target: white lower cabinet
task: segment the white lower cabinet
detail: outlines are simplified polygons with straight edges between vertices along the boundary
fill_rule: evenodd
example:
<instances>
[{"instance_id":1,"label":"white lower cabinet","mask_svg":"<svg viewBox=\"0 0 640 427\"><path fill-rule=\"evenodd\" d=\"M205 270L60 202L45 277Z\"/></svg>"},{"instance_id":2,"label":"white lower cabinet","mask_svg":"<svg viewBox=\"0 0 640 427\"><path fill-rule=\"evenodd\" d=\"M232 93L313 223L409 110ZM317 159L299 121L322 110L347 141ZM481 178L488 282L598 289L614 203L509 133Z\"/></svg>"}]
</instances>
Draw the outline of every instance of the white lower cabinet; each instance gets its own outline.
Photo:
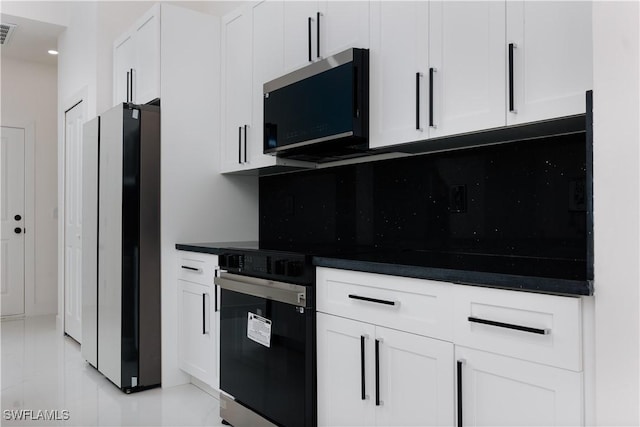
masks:
<instances>
[{"instance_id":1,"label":"white lower cabinet","mask_svg":"<svg viewBox=\"0 0 640 427\"><path fill-rule=\"evenodd\" d=\"M317 313L318 421L319 426L465 426L578 426L584 424L584 396L581 334L581 298L512 291L318 267L316 279Z\"/></svg>"},{"instance_id":2,"label":"white lower cabinet","mask_svg":"<svg viewBox=\"0 0 640 427\"><path fill-rule=\"evenodd\" d=\"M217 308L218 294L218 288L213 284L217 263L216 255L182 252L179 262L179 277L177 281L178 301L178 350L179 366L182 370L213 388L219 389L219 312Z\"/></svg>"},{"instance_id":3,"label":"white lower cabinet","mask_svg":"<svg viewBox=\"0 0 640 427\"><path fill-rule=\"evenodd\" d=\"M336 316L319 313L317 317L318 333L318 425L323 426L407 426L411 425L430 426L453 425L453 345L450 343Z\"/></svg>"},{"instance_id":4,"label":"white lower cabinet","mask_svg":"<svg viewBox=\"0 0 640 427\"><path fill-rule=\"evenodd\" d=\"M462 422L456 425L471 426L578 426L583 424L583 394L582 373L534 363L492 353L456 346L455 354L456 362L460 364L458 383L461 391L458 395L458 405L462 405Z\"/></svg>"}]
</instances>

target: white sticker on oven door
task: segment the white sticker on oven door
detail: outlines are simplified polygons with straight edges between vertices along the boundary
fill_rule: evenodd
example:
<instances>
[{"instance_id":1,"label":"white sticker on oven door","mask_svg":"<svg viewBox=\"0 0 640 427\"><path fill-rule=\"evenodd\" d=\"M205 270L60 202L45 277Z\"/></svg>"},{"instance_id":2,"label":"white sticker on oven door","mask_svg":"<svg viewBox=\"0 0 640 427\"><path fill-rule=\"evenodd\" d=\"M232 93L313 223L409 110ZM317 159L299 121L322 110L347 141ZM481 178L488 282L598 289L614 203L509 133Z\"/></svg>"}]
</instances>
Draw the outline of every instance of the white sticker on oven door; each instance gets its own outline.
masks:
<instances>
[{"instance_id":1,"label":"white sticker on oven door","mask_svg":"<svg viewBox=\"0 0 640 427\"><path fill-rule=\"evenodd\" d=\"M247 333L247 337L253 341L258 343L266 347L270 347L271 329L272 321L253 313L248 312Z\"/></svg>"}]
</instances>

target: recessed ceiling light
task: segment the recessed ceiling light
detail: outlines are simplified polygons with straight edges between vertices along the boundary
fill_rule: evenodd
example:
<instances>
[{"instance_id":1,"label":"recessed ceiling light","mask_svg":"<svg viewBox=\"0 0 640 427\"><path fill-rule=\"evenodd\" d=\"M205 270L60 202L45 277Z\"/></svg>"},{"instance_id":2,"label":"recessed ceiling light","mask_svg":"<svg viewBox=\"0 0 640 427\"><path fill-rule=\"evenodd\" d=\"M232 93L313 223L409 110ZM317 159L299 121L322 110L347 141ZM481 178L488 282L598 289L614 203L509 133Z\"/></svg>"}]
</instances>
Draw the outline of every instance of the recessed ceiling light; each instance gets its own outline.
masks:
<instances>
[{"instance_id":1,"label":"recessed ceiling light","mask_svg":"<svg viewBox=\"0 0 640 427\"><path fill-rule=\"evenodd\" d=\"M54 50L48 50L48 53L52 55L58 55L58 51Z\"/></svg>"}]
</instances>

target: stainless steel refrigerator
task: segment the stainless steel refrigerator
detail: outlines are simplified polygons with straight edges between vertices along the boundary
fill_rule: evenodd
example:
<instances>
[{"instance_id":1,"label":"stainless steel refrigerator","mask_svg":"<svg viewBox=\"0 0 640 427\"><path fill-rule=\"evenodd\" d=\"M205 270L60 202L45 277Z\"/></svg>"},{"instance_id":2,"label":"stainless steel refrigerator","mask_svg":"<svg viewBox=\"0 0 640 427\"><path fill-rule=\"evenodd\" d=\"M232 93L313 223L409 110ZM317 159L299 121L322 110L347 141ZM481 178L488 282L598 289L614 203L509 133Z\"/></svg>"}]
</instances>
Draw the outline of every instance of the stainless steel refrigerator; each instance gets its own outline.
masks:
<instances>
[{"instance_id":1,"label":"stainless steel refrigerator","mask_svg":"<svg viewBox=\"0 0 640 427\"><path fill-rule=\"evenodd\" d=\"M82 356L125 393L161 385L160 256L160 106L123 104L112 108L86 124L83 131L83 195L82 302Z\"/></svg>"}]
</instances>

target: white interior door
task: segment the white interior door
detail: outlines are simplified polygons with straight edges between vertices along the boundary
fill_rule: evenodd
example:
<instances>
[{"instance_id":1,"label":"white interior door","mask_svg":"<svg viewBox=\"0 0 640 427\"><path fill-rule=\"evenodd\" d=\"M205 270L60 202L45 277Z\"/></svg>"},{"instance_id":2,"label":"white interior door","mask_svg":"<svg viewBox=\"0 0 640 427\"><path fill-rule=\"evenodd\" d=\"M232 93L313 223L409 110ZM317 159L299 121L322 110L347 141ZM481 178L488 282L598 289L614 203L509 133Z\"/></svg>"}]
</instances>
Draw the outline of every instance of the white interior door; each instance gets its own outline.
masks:
<instances>
[{"instance_id":1,"label":"white interior door","mask_svg":"<svg viewBox=\"0 0 640 427\"><path fill-rule=\"evenodd\" d=\"M1 316L24 314L24 235L25 185L24 181L25 163L25 129L1 127L1 152L0 156L1 166L1 202L0 206L1 214L1 285Z\"/></svg>"},{"instance_id":2,"label":"white interior door","mask_svg":"<svg viewBox=\"0 0 640 427\"><path fill-rule=\"evenodd\" d=\"M84 120L82 106L82 101L65 112L65 190L64 247L65 253L64 290L65 294L64 307L64 332L80 343L82 334L81 323L81 283L82 273L81 269L82 261L82 126Z\"/></svg>"}]
</instances>

